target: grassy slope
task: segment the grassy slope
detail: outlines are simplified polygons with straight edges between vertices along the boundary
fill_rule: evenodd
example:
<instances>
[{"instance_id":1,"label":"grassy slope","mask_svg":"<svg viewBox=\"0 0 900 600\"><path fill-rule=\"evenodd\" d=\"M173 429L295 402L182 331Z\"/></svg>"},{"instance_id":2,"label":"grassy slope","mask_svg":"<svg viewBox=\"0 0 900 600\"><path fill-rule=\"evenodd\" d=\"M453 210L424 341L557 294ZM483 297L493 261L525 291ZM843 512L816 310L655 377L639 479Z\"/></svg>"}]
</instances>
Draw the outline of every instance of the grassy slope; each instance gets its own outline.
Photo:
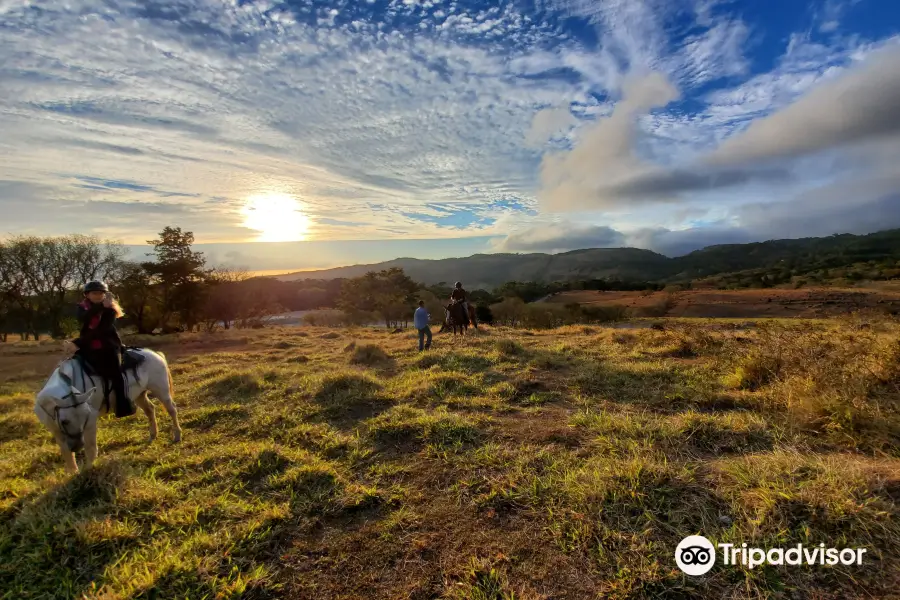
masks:
<instances>
[{"instance_id":1,"label":"grassy slope","mask_svg":"<svg viewBox=\"0 0 900 600\"><path fill-rule=\"evenodd\" d=\"M755 332L732 332L713 322L658 331L577 327L547 332L491 330L455 343L439 335L435 351L419 356L410 335L371 331L279 330L213 336L182 336L180 345L162 348L171 356L185 441L176 447L167 440L168 417L159 409L160 439L149 446L144 417L102 422L99 460L94 470L70 478L63 475L57 450L30 410L39 379L26 373L0 385L0 594L2 598L215 598L526 598L774 597L778 591L799 598L889 597L900 584L900 487L897 323L867 325L846 321L772 325ZM796 544L867 547L867 563L860 567L768 567L751 571L717 566L704 578L683 577L671 558L679 540L699 532L715 541L746 542L763 547Z\"/></svg>"}]
</instances>

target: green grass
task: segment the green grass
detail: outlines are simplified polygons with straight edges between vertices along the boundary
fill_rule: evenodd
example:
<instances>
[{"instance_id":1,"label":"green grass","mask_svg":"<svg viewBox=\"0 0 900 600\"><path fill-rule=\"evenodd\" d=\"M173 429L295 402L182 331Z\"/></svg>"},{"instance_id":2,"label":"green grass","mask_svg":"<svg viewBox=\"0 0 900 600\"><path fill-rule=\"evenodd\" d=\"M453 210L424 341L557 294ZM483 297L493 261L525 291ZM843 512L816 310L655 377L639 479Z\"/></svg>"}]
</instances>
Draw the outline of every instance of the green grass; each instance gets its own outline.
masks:
<instances>
[{"instance_id":1,"label":"green grass","mask_svg":"<svg viewBox=\"0 0 900 600\"><path fill-rule=\"evenodd\" d=\"M276 329L147 339L170 356L184 438L180 445L169 442L167 414L157 406L160 438L148 444L145 417L102 420L99 433L100 457L92 470L64 475L57 447L32 413L32 398L47 374L37 374L57 346L0 346L0 355L34 356L34 364L0 377L0 480L0 598L446 598L490 600L569 598L888 598L897 591L900 577L900 326L890 321L766 322L747 330L724 329L720 320L669 320L661 330L570 327L546 331L490 330L460 339L437 334L433 351L419 354L414 337L377 330ZM683 576L672 559L678 541L690 534L762 547L820 544L868 549L862 566L733 568L718 565L705 578Z\"/></svg>"}]
</instances>

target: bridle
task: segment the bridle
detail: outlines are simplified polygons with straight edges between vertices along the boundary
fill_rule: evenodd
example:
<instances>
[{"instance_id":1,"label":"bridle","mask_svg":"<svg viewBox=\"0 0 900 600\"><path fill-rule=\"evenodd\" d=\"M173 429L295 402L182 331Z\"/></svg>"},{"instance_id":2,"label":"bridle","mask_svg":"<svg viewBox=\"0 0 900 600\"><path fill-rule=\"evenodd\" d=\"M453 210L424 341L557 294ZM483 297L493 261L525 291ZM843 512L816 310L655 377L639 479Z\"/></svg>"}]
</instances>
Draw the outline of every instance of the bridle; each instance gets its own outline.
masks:
<instances>
[{"instance_id":1,"label":"bridle","mask_svg":"<svg viewBox=\"0 0 900 600\"><path fill-rule=\"evenodd\" d=\"M69 384L70 391L59 399L60 401L67 400L71 400L70 404L64 405L54 401L53 414L51 414L39 404L40 408L55 422L61 431L70 437L74 437L68 431L61 421L59 413L61 409L75 408L89 401L90 395L86 393L82 394L82 399L79 400L73 388L71 379L60 371L59 377ZM90 414L87 414L81 428L81 432L86 427Z\"/></svg>"}]
</instances>

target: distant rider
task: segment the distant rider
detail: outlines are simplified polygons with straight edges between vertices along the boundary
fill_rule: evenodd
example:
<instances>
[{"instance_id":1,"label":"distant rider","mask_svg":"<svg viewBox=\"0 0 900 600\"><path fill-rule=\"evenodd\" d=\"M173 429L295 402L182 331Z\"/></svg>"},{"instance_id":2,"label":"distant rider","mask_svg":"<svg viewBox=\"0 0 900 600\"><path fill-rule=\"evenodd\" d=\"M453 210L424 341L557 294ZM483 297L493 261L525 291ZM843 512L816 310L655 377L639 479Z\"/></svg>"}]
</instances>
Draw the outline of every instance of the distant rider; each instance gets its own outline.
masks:
<instances>
[{"instance_id":1,"label":"distant rider","mask_svg":"<svg viewBox=\"0 0 900 600\"><path fill-rule=\"evenodd\" d=\"M462 286L461 282L456 282L455 287L450 296L451 301L461 302L467 319L468 319L469 315L468 299L468 295Z\"/></svg>"},{"instance_id":2,"label":"distant rider","mask_svg":"<svg viewBox=\"0 0 900 600\"><path fill-rule=\"evenodd\" d=\"M115 417L126 417L135 413L135 406L126 393L125 377L121 367L121 350L123 345L115 325L116 318L121 318L124 314L119 304L110 294L107 285L101 281L91 281L83 287L84 300L77 306L77 318L81 326L80 336L72 342L100 376L108 380L116 398Z\"/></svg>"}]
</instances>

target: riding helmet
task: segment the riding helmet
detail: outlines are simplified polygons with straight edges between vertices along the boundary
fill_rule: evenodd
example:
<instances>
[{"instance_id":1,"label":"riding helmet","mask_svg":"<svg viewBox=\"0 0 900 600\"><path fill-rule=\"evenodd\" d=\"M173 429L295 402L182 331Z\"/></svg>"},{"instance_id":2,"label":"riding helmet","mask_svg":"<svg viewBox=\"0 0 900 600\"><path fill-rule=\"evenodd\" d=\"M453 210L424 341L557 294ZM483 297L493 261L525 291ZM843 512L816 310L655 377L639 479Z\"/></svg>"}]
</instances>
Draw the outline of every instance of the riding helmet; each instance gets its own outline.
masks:
<instances>
[{"instance_id":1,"label":"riding helmet","mask_svg":"<svg viewBox=\"0 0 900 600\"><path fill-rule=\"evenodd\" d=\"M462 286L461 282L456 282L455 285L456 288L461 288Z\"/></svg>"},{"instance_id":2,"label":"riding helmet","mask_svg":"<svg viewBox=\"0 0 900 600\"><path fill-rule=\"evenodd\" d=\"M83 293L88 294L86 293L97 291L108 292L109 290L108 286L102 281L95 280L89 282L85 285L83 289Z\"/></svg>"}]
</instances>

